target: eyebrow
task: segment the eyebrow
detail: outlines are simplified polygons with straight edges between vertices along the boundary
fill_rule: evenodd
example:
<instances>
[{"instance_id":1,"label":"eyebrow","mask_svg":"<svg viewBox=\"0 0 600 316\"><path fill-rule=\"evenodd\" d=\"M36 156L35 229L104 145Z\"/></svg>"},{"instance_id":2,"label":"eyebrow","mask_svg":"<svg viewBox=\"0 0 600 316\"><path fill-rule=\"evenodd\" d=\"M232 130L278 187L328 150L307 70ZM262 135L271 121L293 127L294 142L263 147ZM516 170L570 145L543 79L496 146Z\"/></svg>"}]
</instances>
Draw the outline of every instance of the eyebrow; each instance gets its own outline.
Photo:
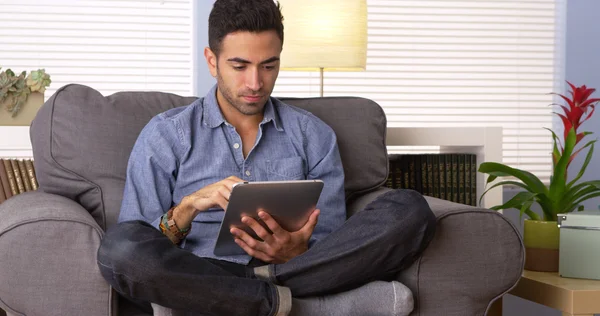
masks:
<instances>
[{"instance_id":1,"label":"eyebrow","mask_svg":"<svg viewBox=\"0 0 600 316\"><path fill-rule=\"evenodd\" d=\"M247 60L237 57L233 58L231 58L226 61L231 62L233 62L245 64L251 64L251 62ZM260 65L268 64L280 60L280 58L274 56L264 61L260 62Z\"/></svg>"}]
</instances>

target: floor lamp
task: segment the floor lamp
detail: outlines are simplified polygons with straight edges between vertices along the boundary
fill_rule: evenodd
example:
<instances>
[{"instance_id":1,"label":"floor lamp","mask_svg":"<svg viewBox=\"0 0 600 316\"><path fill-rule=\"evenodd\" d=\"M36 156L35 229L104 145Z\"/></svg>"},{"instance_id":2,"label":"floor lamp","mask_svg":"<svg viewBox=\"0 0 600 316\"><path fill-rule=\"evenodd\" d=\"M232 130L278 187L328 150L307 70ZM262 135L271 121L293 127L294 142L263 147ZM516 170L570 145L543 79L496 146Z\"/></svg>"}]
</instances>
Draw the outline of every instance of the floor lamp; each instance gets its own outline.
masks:
<instances>
[{"instance_id":1,"label":"floor lamp","mask_svg":"<svg viewBox=\"0 0 600 316\"><path fill-rule=\"evenodd\" d=\"M284 43L281 58L281 70L314 71L320 71L320 96L323 97L324 81L324 71L364 71L366 67L367 33L367 5L365 0L279 0L284 18Z\"/></svg>"}]
</instances>

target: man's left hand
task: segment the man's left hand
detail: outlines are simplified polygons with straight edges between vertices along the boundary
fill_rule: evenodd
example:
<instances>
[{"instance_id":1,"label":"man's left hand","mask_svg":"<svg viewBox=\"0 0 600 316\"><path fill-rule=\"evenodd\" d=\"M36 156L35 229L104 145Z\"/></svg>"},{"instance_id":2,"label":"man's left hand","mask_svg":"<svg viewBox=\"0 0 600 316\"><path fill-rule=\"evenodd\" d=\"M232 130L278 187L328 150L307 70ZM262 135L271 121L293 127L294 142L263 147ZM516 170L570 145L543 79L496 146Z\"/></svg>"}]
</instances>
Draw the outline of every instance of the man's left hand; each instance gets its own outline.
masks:
<instances>
[{"instance_id":1,"label":"man's left hand","mask_svg":"<svg viewBox=\"0 0 600 316\"><path fill-rule=\"evenodd\" d=\"M233 228L230 231L234 237L235 242L251 256L268 263L284 263L301 254L308 250L308 242L317 223L320 211L316 208L310 216L308 222L299 230L295 232L290 232L283 229L265 210L260 210L258 214L261 219L267 226L271 230L272 234L265 229L264 227L251 217L245 216L242 218L242 222L251 228L264 242L257 240L241 229Z\"/></svg>"}]
</instances>

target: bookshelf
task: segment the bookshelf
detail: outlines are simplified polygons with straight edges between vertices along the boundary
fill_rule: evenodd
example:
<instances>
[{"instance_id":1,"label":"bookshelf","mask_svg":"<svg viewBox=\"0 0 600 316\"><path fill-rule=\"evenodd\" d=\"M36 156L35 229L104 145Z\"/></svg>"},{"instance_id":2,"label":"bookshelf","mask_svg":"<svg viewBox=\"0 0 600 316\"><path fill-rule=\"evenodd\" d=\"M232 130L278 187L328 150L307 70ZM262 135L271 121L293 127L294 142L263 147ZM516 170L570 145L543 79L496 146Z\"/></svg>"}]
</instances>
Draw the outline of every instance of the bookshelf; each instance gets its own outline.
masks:
<instances>
[{"instance_id":1,"label":"bookshelf","mask_svg":"<svg viewBox=\"0 0 600 316\"><path fill-rule=\"evenodd\" d=\"M31 146L31 142L29 138L29 126L0 126L0 158L17 158L21 159L25 158L28 159L33 157Z\"/></svg>"},{"instance_id":2,"label":"bookshelf","mask_svg":"<svg viewBox=\"0 0 600 316\"><path fill-rule=\"evenodd\" d=\"M478 164L485 161L502 162L502 127L496 127L441 128L388 127L387 131L386 146L440 146L440 153L469 153L476 154ZM482 207L489 208L496 205L502 204L502 187L497 187L486 194L482 202ZM477 192L478 198L484 191L485 183L487 176L483 174L477 173Z\"/></svg>"}]
</instances>

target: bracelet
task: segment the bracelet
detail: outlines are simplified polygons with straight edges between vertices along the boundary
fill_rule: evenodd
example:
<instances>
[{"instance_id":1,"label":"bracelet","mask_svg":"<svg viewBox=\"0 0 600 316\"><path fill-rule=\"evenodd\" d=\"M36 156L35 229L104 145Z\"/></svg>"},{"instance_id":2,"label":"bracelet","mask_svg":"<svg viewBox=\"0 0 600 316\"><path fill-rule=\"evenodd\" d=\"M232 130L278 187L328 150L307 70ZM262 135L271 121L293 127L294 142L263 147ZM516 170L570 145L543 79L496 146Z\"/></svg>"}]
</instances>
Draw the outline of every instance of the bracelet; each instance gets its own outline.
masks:
<instances>
[{"instance_id":1,"label":"bracelet","mask_svg":"<svg viewBox=\"0 0 600 316\"><path fill-rule=\"evenodd\" d=\"M160 228L163 233L175 244L178 244L189 234L191 226L185 229L180 229L172 218L175 207L173 207L165 214L161 217Z\"/></svg>"}]
</instances>

